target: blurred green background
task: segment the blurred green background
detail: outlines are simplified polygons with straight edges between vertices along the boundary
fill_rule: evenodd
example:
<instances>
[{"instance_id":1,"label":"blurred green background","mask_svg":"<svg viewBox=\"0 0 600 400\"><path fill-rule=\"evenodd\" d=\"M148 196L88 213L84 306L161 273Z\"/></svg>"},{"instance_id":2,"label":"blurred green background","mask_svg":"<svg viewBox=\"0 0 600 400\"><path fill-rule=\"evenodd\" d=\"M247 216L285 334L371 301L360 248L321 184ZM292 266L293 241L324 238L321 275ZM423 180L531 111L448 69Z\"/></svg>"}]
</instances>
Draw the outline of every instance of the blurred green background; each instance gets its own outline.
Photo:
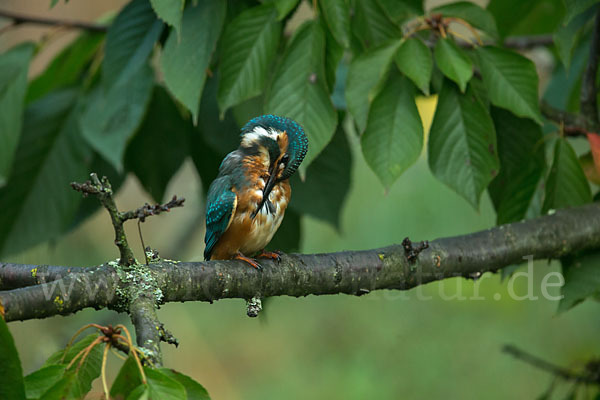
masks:
<instances>
[{"instance_id":1,"label":"blurred green background","mask_svg":"<svg viewBox=\"0 0 600 400\"><path fill-rule=\"evenodd\" d=\"M559 270L559 265L537 262L532 285L538 300L511 300L507 292L507 281L488 273L475 282L458 277L405 292L379 291L359 298L345 295L296 298L285 297L269 299L259 319L247 318L243 300L223 300L211 303L165 304L159 311L160 320L181 341L179 348L163 345L165 364L193 377L206 387L213 399L310 399L421 398L476 399L537 398L554 379L550 375L501 352L502 345L511 343L563 366L581 368L591 355L600 355L600 302L587 302L566 313L556 314L558 302L542 298L539 285L545 273ZM400 242L405 236L420 240L472 232L494 226L495 217L489 200L486 196L478 213L460 197L434 179L429 171L425 155L386 193L359 153L358 139L349 133L354 156L352 188L343 209L340 230L308 217L303 218L302 252L325 252L378 247ZM203 248L203 210L199 179L190 162L185 163L165 194L187 197L186 207L148 220L143 226L145 242L166 256L186 260L200 260ZM110 311L86 310L74 316L10 323L26 374L40 367L48 355L65 345L77 328L89 322L131 325L126 317ZM63 265L94 265L117 257L108 216L102 210L78 229L56 243L46 244L6 261ZM150 199L131 176L116 198L121 209L133 208ZM422 99L419 105L427 129L435 106L435 99ZM136 223L127 226L134 251L141 255ZM525 295L529 287L523 276L513 281L516 294ZM114 356L109 359L110 380L121 361ZM89 399L101 397L100 382ZM476 285L483 300L471 300ZM564 383L557 392L566 394L571 387ZM558 288L551 288L550 294L559 295Z\"/></svg>"},{"instance_id":2,"label":"blurred green background","mask_svg":"<svg viewBox=\"0 0 600 400\"><path fill-rule=\"evenodd\" d=\"M565 367L580 368L592 355L600 356L600 303L588 301L563 314L556 314L558 302L542 298L539 284L546 273L561 270L557 263L538 262L533 279L535 301L512 301L499 274L486 274L476 282L458 278L435 283L406 292L380 291L359 298L345 295L299 298L270 298L258 319L247 318L243 300L164 305L159 311L160 320L180 341L179 349L163 344L164 364L191 376L205 386L213 399L384 399L407 398L483 399L535 398L545 391L554 377L501 352L502 345L510 343ZM463 199L433 178L429 171L425 155L403 175L387 194L360 154L358 139L349 133L353 153L352 186L344 206L339 230L309 217L302 217L302 252L323 252L380 247L399 242L408 235L415 241L467 233L494 226L495 215L486 194L479 211L475 211ZM176 194L187 199L185 208L150 219L143 225L145 242L166 257L184 260L201 260L204 234L201 183L189 159L169 186L166 196ZM127 317L110 311L86 310L75 315L36 321L14 322L9 325L19 350L25 374L39 368L50 354L64 346L78 327L90 323L130 325ZM55 243L49 243L3 261L65 265L95 265L117 257L109 216L102 210L75 231ZM108 11L118 9L123 0L96 2L74 1L47 10L47 2L2 0L7 9L68 18L91 20ZM150 200L134 177L129 177L116 198L120 209L130 209ZM74 32L53 32L53 41L32 66L32 75L38 73L50 56L72 39ZM27 38L38 40L49 33L42 27L32 27L3 35L2 50ZM426 128L432 118L434 99L419 102ZM141 258L141 247L134 222L126 227L135 252ZM109 381L114 377L122 361L112 355L109 360ZM517 278L514 283L516 294L525 295L528 289L525 278ZM561 383L554 398L567 394L571 385ZM90 398L102 398L102 389L98 380ZM471 300L475 287L485 300ZM549 293L559 295L557 287Z\"/></svg>"}]
</instances>

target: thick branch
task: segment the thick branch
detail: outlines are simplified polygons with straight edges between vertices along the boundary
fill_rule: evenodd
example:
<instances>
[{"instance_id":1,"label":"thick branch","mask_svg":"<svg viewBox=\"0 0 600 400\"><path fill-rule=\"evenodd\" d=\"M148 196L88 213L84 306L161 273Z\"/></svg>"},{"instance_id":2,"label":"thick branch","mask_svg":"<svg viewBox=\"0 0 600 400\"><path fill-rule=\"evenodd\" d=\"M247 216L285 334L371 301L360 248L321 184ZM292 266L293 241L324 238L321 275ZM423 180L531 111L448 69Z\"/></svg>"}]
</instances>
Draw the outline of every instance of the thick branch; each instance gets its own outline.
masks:
<instances>
[{"instance_id":1,"label":"thick branch","mask_svg":"<svg viewBox=\"0 0 600 400\"><path fill-rule=\"evenodd\" d=\"M212 301L225 298L244 298L276 296L282 295L299 296L343 293L358 295L381 289L409 289L425 283L452 277L475 277L486 271L495 271L505 266L522 262L524 256L532 256L537 259L555 259L584 250L600 248L600 204L595 203L571 209L558 210L555 214L521 222L509 224L466 235L439 239L429 242L429 248L423 250L414 262L408 262L403 245L395 245L379 249L310 255L292 254L283 256L280 262L263 261L263 271L257 271L238 261L219 261L184 263L161 261L145 267L155 283L154 296L162 302L187 301ZM0 293L0 301L5 307L5 319L9 321L72 313L86 307L123 309L118 280L125 287L126 277L117 276L112 266L101 266L97 271L83 274L73 274L54 282ZM72 283L73 289L65 296L60 290ZM91 282L94 286L95 295L88 288ZM61 303L53 299L67 299ZM94 275L93 279L82 278Z\"/></svg>"},{"instance_id":2,"label":"thick branch","mask_svg":"<svg viewBox=\"0 0 600 400\"><path fill-rule=\"evenodd\" d=\"M147 296L140 296L129 304L129 311L136 333L137 346L143 350L147 359L148 359L157 367L162 365L162 356L160 348L162 325L158 319L156 312L154 298Z\"/></svg>"},{"instance_id":3,"label":"thick branch","mask_svg":"<svg viewBox=\"0 0 600 400\"><path fill-rule=\"evenodd\" d=\"M53 19L20 14L4 10L0 10L0 18L4 18L12 20L13 24L11 25L19 25L27 23L42 25L57 26L68 28L72 28L98 32L106 32L108 28L107 26L98 24L79 21L72 21L60 19Z\"/></svg>"},{"instance_id":4,"label":"thick branch","mask_svg":"<svg viewBox=\"0 0 600 400\"><path fill-rule=\"evenodd\" d=\"M596 83L600 50L600 9L595 18L594 30L593 31L588 64L584 73L581 89L581 99L580 97L582 115L584 115L595 124L599 123L597 104L597 96Z\"/></svg>"},{"instance_id":5,"label":"thick branch","mask_svg":"<svg viewBox=\"0 0 600 400\"><path fill-rule=\"evenodd\" d=\"M89 307L98 309L105 308L118 308L119 302L118 292L120 279L114 268L110 266L103 266L79 273L70 273L62 278L50 282L32 286L0 292L0 302L9 312L5 314L5 320L24 320L38 318L44 318L54 315L67 315ZM28 271L30 266L23 268Z\"/></svg>"},{"instance_id":6,"label":"thick branch","mask_svg":"<svg viewBox=\"0 0 600 400\"><path fill-rule=\"evenodd\" d=\"M99 267L71 267L40 265L30 265L7 263L0 262L0 290L7 290L21 288L36 285L47 282L51 282L66 276L72 272L79 273L91 272Z\"/></svg>"}]
</instances>

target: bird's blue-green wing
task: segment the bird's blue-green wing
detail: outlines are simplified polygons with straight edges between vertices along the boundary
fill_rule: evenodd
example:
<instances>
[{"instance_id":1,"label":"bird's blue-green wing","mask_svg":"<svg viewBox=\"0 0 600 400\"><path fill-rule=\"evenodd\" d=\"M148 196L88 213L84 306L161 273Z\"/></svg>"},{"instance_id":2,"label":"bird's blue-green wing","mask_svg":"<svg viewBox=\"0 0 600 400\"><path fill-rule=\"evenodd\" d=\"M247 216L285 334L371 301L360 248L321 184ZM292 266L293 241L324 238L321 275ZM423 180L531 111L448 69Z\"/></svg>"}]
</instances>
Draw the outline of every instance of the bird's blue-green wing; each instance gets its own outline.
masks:
<instances>
[{"instance_id":1,"label":"bird's blue-green wing","mask_svg":"<svg viewBox=\"0 0 600 400\"><path fill-rule=\"evenodd\" d=\"M217 178L210 186L207 197L206 222L206 228L204 256L205 260L209 260L215 245L226 230L234 214L237 203L236 195L232 190L232 184L229 176L223 176Z\"/></svg>"}]
</instances>

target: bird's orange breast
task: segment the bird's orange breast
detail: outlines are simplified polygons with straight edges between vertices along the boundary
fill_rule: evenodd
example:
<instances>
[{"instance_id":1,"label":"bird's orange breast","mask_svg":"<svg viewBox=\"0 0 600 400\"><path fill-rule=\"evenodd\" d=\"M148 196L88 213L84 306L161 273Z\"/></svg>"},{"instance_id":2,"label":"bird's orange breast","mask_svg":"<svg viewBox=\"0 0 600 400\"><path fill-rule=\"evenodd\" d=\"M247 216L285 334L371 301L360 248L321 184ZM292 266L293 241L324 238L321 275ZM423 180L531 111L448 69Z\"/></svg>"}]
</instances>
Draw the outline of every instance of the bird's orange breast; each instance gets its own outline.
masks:
<instances>
[{"instance_id":1,"label":"bird's orange breast","mask_svg":"<svg viewBox=\"0 0 600 400\"><path fill-rule=\"evenodd\" d=\"M217 243L210 259L230 259L239 252L250 256L266 247L278 229L282 221L291 196L291 188L287 180L276 184L269 195L269 200L273 206L270 211L266 202L253 219L252 215L262 199L262 190L265 184L260 188L260 184L238 193L237 206L229 227Z\"/></svg>"}]
</instances>

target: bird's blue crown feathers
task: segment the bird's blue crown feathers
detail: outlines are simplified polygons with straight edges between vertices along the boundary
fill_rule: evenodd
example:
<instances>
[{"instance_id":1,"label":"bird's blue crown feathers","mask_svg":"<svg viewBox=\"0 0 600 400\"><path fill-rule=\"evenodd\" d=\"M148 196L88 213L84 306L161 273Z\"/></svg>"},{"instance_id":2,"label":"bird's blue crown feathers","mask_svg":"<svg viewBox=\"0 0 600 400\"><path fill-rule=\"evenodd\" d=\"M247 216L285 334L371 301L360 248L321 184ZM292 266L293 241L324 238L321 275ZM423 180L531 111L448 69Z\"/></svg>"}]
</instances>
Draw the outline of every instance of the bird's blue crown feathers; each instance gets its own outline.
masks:
<instances>
[{"instance_id":1,"label":"bird's blue crown feathers","mask_svg":"<svg viewBox=\"0 0 600 400\"><path fill-rule=\"evenodd\" d=\"M282 178L287 179L298 169L308 150L308 139L305 134L303 128L295 121L289 118L268 114L251 119L241 130L241 136L251 132L257 127L270 128L287 133L289 142L288 145L288 152L290 160Z\"/></svg>"}]
</instances>

